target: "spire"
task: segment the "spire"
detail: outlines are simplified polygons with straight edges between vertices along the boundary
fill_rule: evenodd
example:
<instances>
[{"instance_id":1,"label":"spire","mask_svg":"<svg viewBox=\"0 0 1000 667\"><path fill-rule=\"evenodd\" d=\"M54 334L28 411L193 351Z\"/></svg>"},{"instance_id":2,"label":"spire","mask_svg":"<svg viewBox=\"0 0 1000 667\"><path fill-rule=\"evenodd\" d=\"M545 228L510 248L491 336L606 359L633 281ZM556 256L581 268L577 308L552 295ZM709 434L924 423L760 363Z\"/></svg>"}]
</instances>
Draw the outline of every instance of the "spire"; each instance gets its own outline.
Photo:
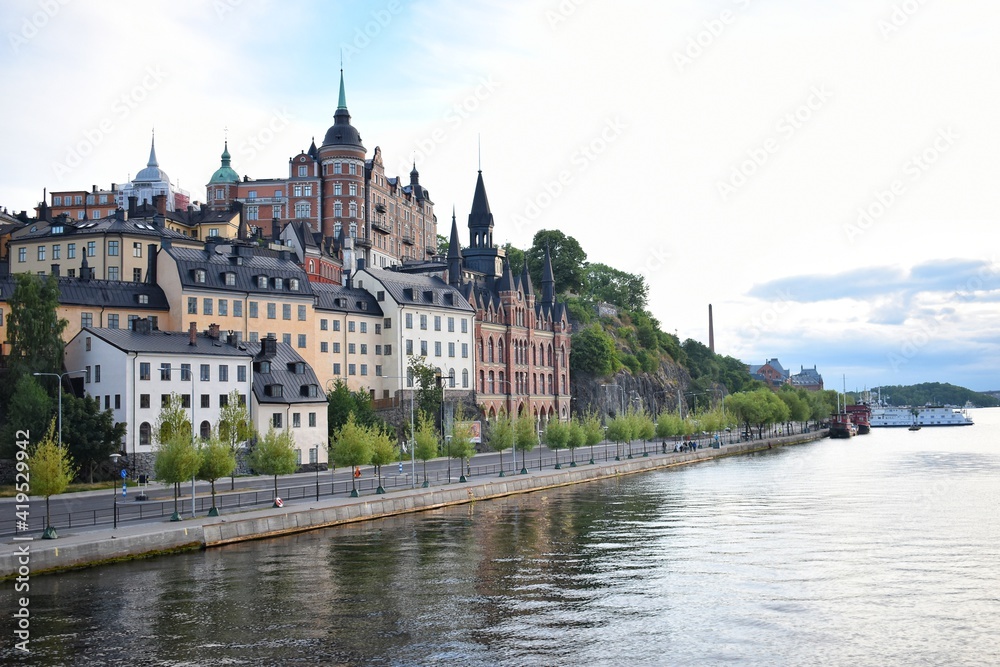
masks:
<instances>
[{"instance_id":1,"label":"spire","mask_svg":"<svg viewBox=\"0 0 1000 667\"><path fill-rule=\"evenodd\" d=\"M231 161L231 156L228 150L228 139L226 139L224 143L224 150L221 156L221 166L226 167L230 167Z\"/></svg>"},{"instance_id":2,"label":"spire","mask_svg":"<svg viewBox=\"0 0 1000 667\"><path fill-rule=\"evenodd\" d=\"M554 276L552 268L549 245L546 244L541 281L542 287L542 300L544 304L553 305L555 301L554 296Z\"/></svg>"},{"instance_id":3,"label":"spire","mask_svg":"<svg viewBox=\"0 0 1000 667\"><path fill-rule=\"evenodd\" d=\"M457 221L454 208L453 208L452 224L449 244L448 257L448 270L449 284L453 286L457 287L461 284L462 256L457 227Z\"/></svg>"},{"instance_id":4,"label":"spire","mask_svg":"<svg viewBox=\"0 0 1000 667\"><path fill-rule=\"evenodd\" d=\"M343 69L341 66L340 75L340 82L338 104L337 110L347 110L345 89Z\"/></svg>"},{"instance_id":5,"label":"spire","mask_svg":"<svg viewBox=\"0 0 1000 667\"><path fill-rule=\"evenodd\" d=\"M151 149L148 164L147 162L147 167L159 167L157 160L155 152L155 129L152 134L151 145Z\"/></svg>"},{"instance_id":6,"label":"spire","mask_svg":"<svg viewBox=\"0 0 1000 667\"><path fill-rule=\"evenodd\" d=\"M486 193L481 170L478 174L472 206L468 221L471 239L470 246L475 247L492 247L493 218Z\"/></svg>"},{"instance_id":7,"label":"spire","mask_svg":"<svg viewBox=\"0 0 1000 667\"><path fill-rule=\"evenodd\" d=\"M528 268L527 257L525 259L522 276L521 277L521 283L526 296L534 296L535 293L533 287Z\"/></svg>"},{"instance_id":8,"label":"spire","mask_svg":"<svg viewBox=\"0 0 1000 667\"><path fill-rule=\"evenodd\" d=\"M414 160L412 169L410 173L410 181L411 185L418 184L419 180L419 173L415 165L415 161Z\"/></svg>"},{"instance_id":9,"label":"spire","mask_svg":"<svg viewBox=\"0 0 1000 667\"><path fill-rule=\"evenodd\" d=\"M503 267L500 280L497 286L497 292L499 293L512 291L513 280L510 269L509 261L506 259L503 260Z\"/></svg>"}]
</instances>

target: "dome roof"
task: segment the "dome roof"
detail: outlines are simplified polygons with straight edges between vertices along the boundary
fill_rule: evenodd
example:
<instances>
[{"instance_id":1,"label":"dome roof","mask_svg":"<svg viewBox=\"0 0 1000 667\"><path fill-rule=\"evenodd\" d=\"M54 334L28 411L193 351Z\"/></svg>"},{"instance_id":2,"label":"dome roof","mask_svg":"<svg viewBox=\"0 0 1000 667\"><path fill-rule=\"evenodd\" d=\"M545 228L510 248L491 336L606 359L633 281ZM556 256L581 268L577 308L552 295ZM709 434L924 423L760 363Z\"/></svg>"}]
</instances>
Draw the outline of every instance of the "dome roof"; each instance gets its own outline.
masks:
<instances>
[{"instance_id":1,"label":"dome roof","mask_svg":"<svg viewBox=\"0 0 1000 667\"><path fill-rule=\"evenodd\" d=\"M169 183L169 178L165 171L159 168L155 152L155 137L151 143L151 148L149 160L146 167L138 172L132 182L156 182L160 181Z\"/></svg>"},{"instance_id":2,"label":"dome roof","mask_svg":"<svg viewBox=\"0 0 1000 667\"><path fill-rule=\"evenodd\" d=\"M230 165L231 157L228 151L228 142L226 141L223 152L221 155L221 167L213 173L208 185L217 184L239 183L240 177Z\"/></svg>"},{"instance_id":3,"label":"dome roof","mask_svg":"<svg viewBox=\"0 0 1000 667\"><path fill-rule=\"evenodd\" d=\"M351 117L347 109L343 73L341 69L339 97L338 106L334 116L334 125L329 128L324 138L323 147L330 146L346 146L365 150L358 130L351 125L350 121Z\"/></svg>"}]
</instances>

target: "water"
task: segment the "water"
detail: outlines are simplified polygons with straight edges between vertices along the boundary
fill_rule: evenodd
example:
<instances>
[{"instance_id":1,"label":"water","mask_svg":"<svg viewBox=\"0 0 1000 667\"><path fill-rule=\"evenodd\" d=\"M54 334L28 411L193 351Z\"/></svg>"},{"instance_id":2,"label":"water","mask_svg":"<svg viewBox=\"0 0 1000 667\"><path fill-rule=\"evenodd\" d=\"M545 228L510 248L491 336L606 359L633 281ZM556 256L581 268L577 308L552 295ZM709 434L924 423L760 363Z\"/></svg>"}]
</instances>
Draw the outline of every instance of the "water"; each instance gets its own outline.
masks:
<instances>
[{"instance_id":1,"label":"water","mask_svg":"<svg viewBox=\"0 0 1000 667\"><path fill-rule=\"evenodd\" d=\"M119 665L712 665L1000 665L1000 410L979 410L973 428L882 430L847 441L829 441L417 515L213 550L37 578L31 581L32 649L36 664ZM2 662L13 663L8 616L3 622ZM10 582L0 594L2 609L14 609Z\"/></svg>"}]
</instances>

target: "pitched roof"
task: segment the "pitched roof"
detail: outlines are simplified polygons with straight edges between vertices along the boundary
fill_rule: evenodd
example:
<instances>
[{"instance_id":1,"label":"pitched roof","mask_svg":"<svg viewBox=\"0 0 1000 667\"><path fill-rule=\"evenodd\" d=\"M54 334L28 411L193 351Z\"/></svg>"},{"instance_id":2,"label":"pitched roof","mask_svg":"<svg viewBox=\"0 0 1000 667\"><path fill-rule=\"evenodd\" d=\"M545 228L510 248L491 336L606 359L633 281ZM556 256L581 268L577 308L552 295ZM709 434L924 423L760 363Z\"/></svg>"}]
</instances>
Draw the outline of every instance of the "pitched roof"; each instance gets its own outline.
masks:
<instances>
[{"instance_id":1,"label":"pitched roof","mask_svg":"<svg viewBox=\"0 0 1000 667\"><path fill-rule=\"evenodd\" d=\"M395 302L402 304L417 304L472 312L473 308L457 289L449 285L436 276L403 273L370 267L366 267L354 278L363 280L363 273L367 272L384 286L385 290Z\"/></svg>"},{"instance_id":2,"label":"pitched roof","mask_svg":"<svg viewBox=\"0 0 1000 667\"><path fill-rule=\"evenodd\" d=\"M316 310L353 313L381 317L383 312L374 296L365 290L356 288L350 288L335 284L314 282L311 286L316 299Z\"/></svg>"},{"instance_id":3,"label":"pitched roof","mask_svg":"<svg viewBox=\"0 0 1000 667\"><path fill-rule=\"evenodd\" d=\"M87 280L62 276L58 278L59 300L60 305L74 305L142 310L150 310L165 311L170 309L165 295L159 285L135 282L100 280ZM0 301L8 301L16 285L16 277L9 275L0 277ZM141 294L145 296L144 303L140 299Z\"/></svg>"},{"instance_id":4,"label":"pitched roof","mask_svg":"<svg viewBox=\"0 0 1000 667\"><path fill-rule=\"evenodd\" d=\"M246 342L242 344L250 354L254 356L254 374L253 389L255 397L260 404L326 403L325 394L313 369L290 345L275 341L275 354L266 356L261 354L262 342ZM258 362L264 360L270 362L268 372L263 372ZM276 395L272 387L277 385L282 387L280 395ZM308 396L309 387L315 387L316 396Z\"/></svg>"},{"instance_id":5,"label":"pitched roof","mask_svg":"<svg viewBox=\"0 0 1000 667\"><path fill-rule=\"evenodd\" d=\"M173 354L188 356L206 356L251 357L252 353L246 350L241 342L238 346L231 345L223 339L215 339L204 333L196 333L196 345L190 345L190 336L188 332L172 332L155 330L144 333L127 329L115 329L92 327L85 327L74 338L88 333L105 341L122 351L134 353Z\"/></svg>"},{"instance_id":6,"label":"pitched roof","mask_svg":"<svg viewBox=\"0 0 1000 667\"><path fill-rule=\"evenodd\" d=\"M184 287L225 291L260 293L310 297L313 293L305 271L286 254L265 251L251 246L207 244L204 249L174 247L169 245L160 249L175 260L180 280ZM196 280L196 270L204 271L204 283ZM259 277L267 278L267 288L260 287ZM227 284L226 273L234 274L231 284ZM281 288L276 286L275 278L282 278Z\"/></svg>"}]
</instances>

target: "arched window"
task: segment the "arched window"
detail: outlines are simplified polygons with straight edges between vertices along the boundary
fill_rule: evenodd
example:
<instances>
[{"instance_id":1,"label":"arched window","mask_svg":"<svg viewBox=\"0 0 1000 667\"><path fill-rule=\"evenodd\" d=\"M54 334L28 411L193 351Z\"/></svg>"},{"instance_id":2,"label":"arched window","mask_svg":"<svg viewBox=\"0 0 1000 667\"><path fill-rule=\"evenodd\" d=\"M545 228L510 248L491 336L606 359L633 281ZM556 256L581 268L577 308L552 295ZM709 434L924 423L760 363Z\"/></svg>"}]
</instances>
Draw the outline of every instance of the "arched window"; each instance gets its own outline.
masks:
<instances>
[{"instance_id":1,"label":"arched window","mask_svg":"<svg viewBox=\"0 0 1000 667\"><path fill-rule=\"evenodd\" d=\"M532 365L538 365L537 358L537 349L535 345L531 346L532 361Z\"/></svg>"},{"instance_id":2,"label":"arched window","mask_svg":"<svg viewBox=\"0 0 1000 667\"><path fill-rule=\"evenodd\" d=\"M488 361L492 363L494 360L494 343L491 337L488 342Z\"/></svg>"},{"instance_id":3,"label":"arched window","mask_svg":"<svg viewBox=\"0 0 1000 667\"><path fill-rule=\"evenodd\" d=\"M485 374L483 370L480 370L479 376L480 386L480 393L485 393Z\"/></svg>"},{"instance_id":4,"label":"arched window","mask_svg":"<svg viewBox=\"0 0 1000 667\"><path fill-rule=\"evenodd\" d=\"M509 393L509 388L505 380L505 376L503 371L498 372L498 379L499 389L500 393Z\"/></svg>"},{"instance_id":5,"label":"arched window","mask_svg":"<svg viewBox=\"0 0 1000 667\"><path fill-rule=\"evenodd\" d=\"M139 446L147 446L151 445L151 426L148 422L144 422L140 425L139 432Z\"/></svg>"},{"instance_id":6,"label":"arched window","mask_svg":"<svg viewBox=\"0 0 1000 667\"><path fill-rule=\"evenodd\" d=\"M548 376L548 387L549 393L554 394L556 393L556 389L553 385L553 374L550 373Z\"/></svg>"},{"instance_id":7,"label":"arched window","mask_svg":"<svg viewBox=\"0 0 1000 667\"><path fill-rule=\"evenodd\" d=\"M547 347L547 356L548 366L554 366L553 359L553 349L551 343Z\"/></svg>"},{"instance_id":8,"label":"arched window","mask_svg":"<svg viewBox=\"0 0 1000 667\"><path fill-rule=\"evenodd\" d=\"M489 375L489 393L492 394L496 393L495 390L495 379L494 372L490 370Z\"/></svg>"},{"instance_id":9,"label":"arched window","mask_svg":"<svg viewBox=\"0 0 1000 667\"><path fill-rule=\"evenodd\" d=\"M454 368L450 369L448 374L449 380L449 388L456 388L456 373Z\"/></svg>"},{"instance_id":10,"label":"arched window","mask_svg":"<svg viewBox=\"0 0 1000 667\"><path fill-rule=\"evenodd\" d=\"M207 440L211 434L211 425L209 421L205 420L200 424L200 437Z\"/></svg>"},{"instance_id":11,"label":"arched window","mask_svg":"<svg viewBox=\"0 0 1000 667\"><path fill-rule=\"evenodd\" d=\"M484 362L484 347L483 340L480 338L478 342L478 354L480 362Z\"/></svg>"},{"instance_id":12,"label":"arched window","mask_svg":"<svg viewBox=\"0 0 1000 667\"><path fill-rule=\"evenodd\" d=\"M566 359L566 354L565 345L564 345L560 347L561 351L561 355L562 367L565 368L567 360Z\"/></svg>"},{"instance_id":13,"label":"arched window","mask_svg":"<svg viewBox=\"0 0 1000 667\"><path fill-rule=\"evenodd\" d=\"M462 374L462 388L469 389L469 374L468 369L463 369Z\"/></svg>"},{"instance_id":14,"label":"arched window","mask_svg":"<svg viewBox=\"0 0 1000 667\"><path fill-rule=\"evenodd\" d=\"M499 339L497 348L498 354L498 362L503 363L504 361L504 343L502 339Z\"/></svg>"},{"instance_id":15,"label":"arched window","mask_svg":"<svg viewBox=\"0 0 1000 667\"><path fill-rule=\"evenodd\" d=\"M532 373L532 393L534 394L538 394L537 374Z\"/></svg>"}]
</instances>

